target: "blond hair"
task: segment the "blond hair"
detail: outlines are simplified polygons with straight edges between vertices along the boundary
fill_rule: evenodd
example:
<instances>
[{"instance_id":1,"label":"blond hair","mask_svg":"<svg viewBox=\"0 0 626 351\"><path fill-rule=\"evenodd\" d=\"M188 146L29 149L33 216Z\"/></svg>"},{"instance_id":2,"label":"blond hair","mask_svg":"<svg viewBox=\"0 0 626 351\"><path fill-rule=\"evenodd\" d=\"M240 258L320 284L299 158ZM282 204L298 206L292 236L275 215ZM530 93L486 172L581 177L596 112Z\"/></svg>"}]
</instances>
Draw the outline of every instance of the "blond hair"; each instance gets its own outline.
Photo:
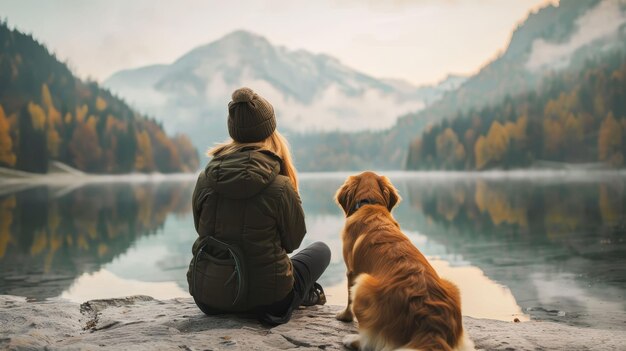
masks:
<instances>
[{"instance_id":1,"label":"blond hair","mask_svg":"<svg viewBox=\"0 0 626 351\"><path fill-rule=\"evenodd\" d=\"M293 163L288 142L286 138L276 130L268 137L264 141L249 143L244 143L238 142L232 139L217 145L208 150L207 155L212 157L219 156L223 156L238 152L244 148L249 147L256 147L263 150L271 151L282 159L281 169L280 174L288 177L297 193L298 191L298 181L296 169Z\"/></svg>"}]
</instances>

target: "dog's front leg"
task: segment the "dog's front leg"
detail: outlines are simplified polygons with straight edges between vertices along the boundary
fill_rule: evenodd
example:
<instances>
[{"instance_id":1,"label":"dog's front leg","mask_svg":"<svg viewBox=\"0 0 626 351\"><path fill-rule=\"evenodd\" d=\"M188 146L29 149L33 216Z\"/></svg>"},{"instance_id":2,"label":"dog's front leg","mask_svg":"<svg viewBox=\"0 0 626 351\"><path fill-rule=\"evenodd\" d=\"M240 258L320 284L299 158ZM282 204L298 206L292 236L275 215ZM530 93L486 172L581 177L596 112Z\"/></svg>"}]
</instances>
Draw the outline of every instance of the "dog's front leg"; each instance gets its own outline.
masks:
<instances>
[{"instance_id":1,"label":"dog's front leg","mask_svg":"<svg viewBox=\"0 0 626 351\"><path fill-rule=\"evenodd\" d=\"M351 289L354 283L354 274L352 271L348 271L347 274L347 278L348 284L347 282L348 294L348 303L345 310L341 312L336 315L336 319L341 320L339 321L349 322L353 321L353 315L351 307L352 303Z\"/></svg>"}]
</instances>

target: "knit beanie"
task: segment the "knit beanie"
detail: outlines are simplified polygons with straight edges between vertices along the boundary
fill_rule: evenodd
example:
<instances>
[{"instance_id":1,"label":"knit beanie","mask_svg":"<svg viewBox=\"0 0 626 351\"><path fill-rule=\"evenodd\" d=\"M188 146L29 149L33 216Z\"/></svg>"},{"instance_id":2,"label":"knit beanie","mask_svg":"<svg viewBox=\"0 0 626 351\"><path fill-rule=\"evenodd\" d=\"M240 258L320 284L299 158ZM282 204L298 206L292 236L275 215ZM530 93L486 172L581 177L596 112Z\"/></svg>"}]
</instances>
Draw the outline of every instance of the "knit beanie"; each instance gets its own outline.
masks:
<instances>
[{"instance_id":1,"label":"knit beanie","mask_svg":"<svg viewBox=\"0 0 626 351\"><path fill-rule=\"evenodd\" d=\"M243 86L232 93L232 100L228 105L229 112L228 121L228 130L231 137L237 142L248 143L263 141L271 135L276 128L276 121L272 105L266 100L251 89Z\"/></svg>"}]
</instances>

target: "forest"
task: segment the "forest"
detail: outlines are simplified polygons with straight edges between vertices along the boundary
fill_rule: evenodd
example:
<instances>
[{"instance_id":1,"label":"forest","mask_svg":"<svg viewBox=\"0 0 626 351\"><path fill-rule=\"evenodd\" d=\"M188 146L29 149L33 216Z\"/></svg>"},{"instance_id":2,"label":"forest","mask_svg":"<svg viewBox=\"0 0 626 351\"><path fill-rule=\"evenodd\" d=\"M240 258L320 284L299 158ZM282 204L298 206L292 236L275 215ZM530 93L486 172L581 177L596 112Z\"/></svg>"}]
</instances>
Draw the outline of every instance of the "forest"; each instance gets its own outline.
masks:
<instances>
[{"instance_id":1,"label":"forest","mask_svg":"<svg viewBox=\"0 0 626 351\"><path fill-rule=\"evenodd\" d=\"M413 140L410 146L406 167L413 170L421 169L475 170L524 168L531 167L560 167L564 165L582 165L597 168L619 168L624 166L626 122L626 54L620 51L586 62L581 70L553 73L546 77L538 90L528 92L512 97L506 97L499 103L479 109L474 109L457 114L454 118L427 127L419 138Z\"/></svg>"},{"instance_id":2,"label":"forest","mask_svg":"<svg viewBox=\"0 0 626 351\"><path fill-rule=\"evenodd\" d=\"M89 173L117 174L135 172L159 172L166 173L195 171L198 167L198 154L186 135L167 136L159 122L135 112L121 99L90 81L84 82L74 76L66 64L61 62L42 45L31 36L9 28L6 23L0 23L0 167L38 173L47 173L50 161L55 160Z\"/></svg>"}]
</instances>

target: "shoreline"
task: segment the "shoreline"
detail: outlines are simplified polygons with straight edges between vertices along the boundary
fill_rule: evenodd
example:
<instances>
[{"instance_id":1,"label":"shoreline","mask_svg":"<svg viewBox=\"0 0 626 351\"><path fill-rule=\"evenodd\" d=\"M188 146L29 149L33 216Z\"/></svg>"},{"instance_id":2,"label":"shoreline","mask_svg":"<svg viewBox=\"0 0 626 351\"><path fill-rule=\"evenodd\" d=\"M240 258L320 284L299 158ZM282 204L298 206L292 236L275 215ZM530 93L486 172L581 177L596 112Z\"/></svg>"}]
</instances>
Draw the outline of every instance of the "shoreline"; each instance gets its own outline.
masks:
<instances>
[{"instance_id":1,"label":"shoreline","mask_svg":"<svg viewBox=\"0 0 626 351\"><path fill-rule=\"evenodd\" d=\"M141 173L119 174L104 175L96 174L83 174L81 175L54 173L18 178L0 176L0 187L4 185L20 185L24 184L41 185L60 185L96 183L108 183L125 182L129 183L136 182L155 182L178 181L195 181L197 178L197 173L173 173L169 174L157 173L151 173L147 174Z\"/></svg>"},{"instance_id":2,"label":"shoreline","mask_svg":"<svg viewBox=\"0 0 626 351\"><path fill-rule=\"evenodd\" d=\"M44 174L34 173L0 167L0 186L7 184L57 184L62 185L80 183L101 183L124 182L157 182L168 181L195 180L197 177L197 173L136 173L114 174L99 174L85 173L66 164L56 161L50 162L49 172Z\"/></svg>"},{"instance_id":3,"label":"shoreline","mask_svg":"<svg viewBox=\"0 0 626 351\"><path fill-rule=\"evenodd\" d=\"M255 320L232 315L206 316L198 309L191 298L180 298L160 301L148 296L133 296L121 298L88 301L80 304L62 300L50 300L31 302L22 297L2 295L0 299L0 349L62 350L89 349L174 349L193 350L216 349L245 350L345 350L341 342L345 335L356 333L355 324L339 322L333 317L342 306L314 306L297 310L289 323L272 328L262 325ZM626 336L622 330L595 329L569 326L556 323L531 321L519 323L464 317L465 328L478 349L491 350L526 350L549 349L588 350L613 350L626 348Z\"/></svg>"},{"instance_id":4,"label":"shoreline","mask_svg":"<svg viewBox=\"0 0 626 351\"><path fill-rule=\"evenodd\" d=\"M393 179L416 179L439 182L467 180L536 181L580 182L626 178L626 169L604 170L563 170L535 169L521 170L462 171L420 171L398 170L374 170L374 172L385 175ZM31 173L8 169L0 167L0 186L7 184L66 184L79 182L85 183L138 182L187 181L195 181L200 171L192 173L137 173L115 174L93 174L78 172L57 172L42 174ZM303 180L342 180L351 175L362 172L360 169L353 171L342 171L300 172L299 177Z\"/></svg>"}]
</instances>

